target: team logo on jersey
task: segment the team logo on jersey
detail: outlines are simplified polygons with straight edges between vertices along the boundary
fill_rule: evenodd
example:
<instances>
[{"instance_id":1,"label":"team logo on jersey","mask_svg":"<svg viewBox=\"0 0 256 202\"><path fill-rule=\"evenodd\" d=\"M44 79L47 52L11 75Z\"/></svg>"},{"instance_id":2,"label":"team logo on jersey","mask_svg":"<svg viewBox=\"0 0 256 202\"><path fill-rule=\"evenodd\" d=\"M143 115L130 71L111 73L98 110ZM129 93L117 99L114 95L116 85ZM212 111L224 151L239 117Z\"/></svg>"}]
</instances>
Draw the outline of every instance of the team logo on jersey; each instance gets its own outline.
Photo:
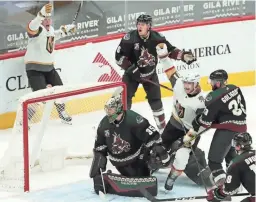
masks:
<instances>
[{"instance_id":1,"label":"team logo on jersey","mask_svg":"<svg viewBox=\"0 0 256 202\"><path fill-rule=\"evenodd\" d=\"M155 57L147 51L149 50L147 48L146 50L143 46L141 49L141 56L139 57L139 61L137 62L139 67L155 66L156 65L155 61Z\"/></svg>"},{"instance_id":2,"label":"team logo on jersey","mask_svg":"<svg viewBox=\"0 0 256 202\"><path fill-rule=\"evenodd\" d=\"M184 118L184 114L185 108L181 106L181 104L177 101L179 100L176 100L176 104L175 107L177 114L179 118Z\"/></svg>"},{"instance_id":3,"label":"team logo on jersey","mask_svg":"<svg viewBox=\"0 0 256 202\"><path fill-rule=\"evenodd\" d=\"M136 117L137 124L138 123L139 124L143 122L143 117L139 115Z\"/></svg>"},{"instance_id":4,"label":"team logo on jersey","mask_svg":"<svg viewBox=\"0 0 256 202\"><path fill-rule=\"evenodd\" d=\"M104 132L104 136L107 137L111 136L110 135L110 131L109 130L105 130Z\"/></svg>"},{"instance_id":5,"label":"team logo on jersey","mask_svg":"<svg viewBox=\"0 0 256 202\"><path fill-rule=\"evenodd\" d=\"M139 43L135 43L134 46L134 50L139 50Z\"/></svg>"},{"instance_id":6,"label":"team logo on jersey","mask_svg":"<svg viewBox=\"0 0 256 202\"><path fill-rule=\"evenodd\" d=\"M211 94L208 94L206 98L204 99L209 102L210 100L211 102L212 98Z\"/></svg>"},{"instance_id":7,"label":"team logo on jersey","mask_svg":"<svg viewBox=\"0 0 256 202\"><path fill-rule=\"evenodd\" d=\"M123 152L127 152L130 151L131 148L129 143L121 138L120 135L121 134L117 134L115 133L113 134L112 134L114 138L113 140L112 147L112 153L115 154L119 154Z\"/></svg>"},{"instance_id":8,"label":"team logo on jersey","mask_svg":"<svg viewBox=\"0 0 256 202\"><path fill-rule=\"evenodd\" d=\"M203 96L200 96L198 97L199 101L204 102L204 100L205 100Z\"/></svg>"}]
</instances>

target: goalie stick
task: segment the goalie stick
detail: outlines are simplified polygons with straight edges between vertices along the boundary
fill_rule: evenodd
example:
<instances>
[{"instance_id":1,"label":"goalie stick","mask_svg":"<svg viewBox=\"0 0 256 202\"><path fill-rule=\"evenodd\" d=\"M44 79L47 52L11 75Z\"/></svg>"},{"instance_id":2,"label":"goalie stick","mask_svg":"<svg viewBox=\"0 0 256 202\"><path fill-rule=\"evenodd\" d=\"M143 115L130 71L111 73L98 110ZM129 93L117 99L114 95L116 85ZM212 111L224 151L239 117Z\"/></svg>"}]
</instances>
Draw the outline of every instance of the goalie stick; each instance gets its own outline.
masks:
<instances>
[{"instance_id":1,"label":"goalie stick","mask_svg":"<svg viewBox=\"0 0 256 202\"><path fill-rule=\"evenodd\" d=\"M186 201L198 199L206 199L207 196L193 196L187 197L171 198L157 198L151 195L145 188L141 187L140 190L140 191L144 197L148 200L152 202L169 201ZM238 194L232 195L232 197L241 196L246 196L250 194L248 193L240 193Z\"/></svg>"}]
</instances>

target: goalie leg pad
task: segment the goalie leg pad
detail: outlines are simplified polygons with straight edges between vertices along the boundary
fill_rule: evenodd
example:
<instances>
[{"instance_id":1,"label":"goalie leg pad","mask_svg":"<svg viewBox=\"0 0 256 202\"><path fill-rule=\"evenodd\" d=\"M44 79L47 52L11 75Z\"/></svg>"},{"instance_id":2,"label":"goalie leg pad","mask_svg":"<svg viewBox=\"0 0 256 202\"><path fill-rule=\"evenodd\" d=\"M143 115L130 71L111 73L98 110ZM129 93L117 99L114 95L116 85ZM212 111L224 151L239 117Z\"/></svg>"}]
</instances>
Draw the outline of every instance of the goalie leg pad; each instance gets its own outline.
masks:
<instances>
[{"instance_id":1,"label":"goalie leg pad","mask_svg":"<svg viewBox=\"0 0 256 202\"><path fill-rule=\"evenodd\" d=\"M179 149L176 152L175 159L173 163L173 166L178 170L183 170L185 169L188 162L191 150L191 149L183 147Z\"/></svg>"},{"instance_id":2,"label":"goalie leg pad","mask_svg":"<svg viewBox=\"0 0 256 202\"><path fill-rule=\"evenodd\" d=\"M144 197L144 196L140 191L141 188L144 188L154 196L158 195L157 194L157 178L155 177L127 177L116 174L108 173L104 173L103 175L106 191L107 193L121 196L136 197ZM101 176L96 176L94 179L94 187L95 191L98 195L99 191L103 191L103 187L102 183Z\"/></svg>"},{"instance_id":3,"label":"goalie leg pad","mask_svg":"<svg viewBox=\"0 0 256 202\"><path fill-rule=\"evenodd\" d=\"M107 160L106 155L105 157L102 153L95 151L93 151L94 155L90 171L90 177L93 178L97 176L98 175L100 175L100 170L101 168L103 173L106 169Z\"/></svg>"},{"instance_id":4,"label":"goalie leg pad","mask_svg":"<svg viewBox=\"0 0 256 202\"><path fill-rule=\"evenodd\" d=\"M208 186L208 184L211 185L211 180L210 182L209 176L211 172L209 168L206 168L206 163L205 154L201 149L197 148L194 151L194 152L196 156L196 160L194 155L190 155L188 163L184 171L184 172L190 179L196 183L196 184L201 185L204 183ZM202 180L200 176L201 174L205 182L202 181ZM197 163L196 161L197 158ZM199 166L198 164L199 162Z\"/></svg>"}]
</instances>

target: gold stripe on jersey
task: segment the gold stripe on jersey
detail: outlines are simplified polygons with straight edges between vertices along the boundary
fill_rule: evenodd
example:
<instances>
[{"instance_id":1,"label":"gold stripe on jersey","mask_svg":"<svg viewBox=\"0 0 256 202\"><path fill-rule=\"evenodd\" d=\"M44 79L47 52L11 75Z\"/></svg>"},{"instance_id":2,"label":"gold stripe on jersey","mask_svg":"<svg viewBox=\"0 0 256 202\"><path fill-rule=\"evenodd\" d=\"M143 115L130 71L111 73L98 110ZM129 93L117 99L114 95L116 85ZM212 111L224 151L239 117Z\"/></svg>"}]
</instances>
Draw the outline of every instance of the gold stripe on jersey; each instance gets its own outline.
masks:
<instances>
[{"instance_id":1,"label":"gold stripe on jersey","mask_svg":"<svg viewBox=\"0 0 256 202\"><path fill-rule=\"evenodd\" d=\"M29 26L30 23L29 22L26 29L27 31L30 35L34 35L38 34L39 30L39 28L36 30L31 30Z\"/></svg>"},{"instance_id":2,"label":"gold stripe on jersey","mask_svg":"<svg viewBox=\"0 0 256 202\"><path fill-rule=\"evenodd\" d=\"M176 69L173 65L173 67L171 67L165 71L166 74L169 80L176 72Z\"/></svg>"}]
</instances>

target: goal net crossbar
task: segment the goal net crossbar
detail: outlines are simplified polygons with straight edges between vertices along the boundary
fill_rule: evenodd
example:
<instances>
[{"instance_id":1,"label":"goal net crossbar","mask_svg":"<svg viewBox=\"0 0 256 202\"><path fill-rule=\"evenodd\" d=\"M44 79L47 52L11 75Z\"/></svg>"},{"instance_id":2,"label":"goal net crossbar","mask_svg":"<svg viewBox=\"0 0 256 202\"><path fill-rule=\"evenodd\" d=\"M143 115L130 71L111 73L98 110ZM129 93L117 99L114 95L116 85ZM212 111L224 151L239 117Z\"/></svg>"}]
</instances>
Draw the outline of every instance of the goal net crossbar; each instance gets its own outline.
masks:
<instances>
[{"instance_id":1,"label":"goal net crossbar","mask_svg":"<svg viewBox=\"0 0 256 202\"><path fill-rule=\"evenodd\" d=\"M109 83L109 82L91 84L86 84L74 86L57 86L33 92L23 96L19 100L18 108L14 125L12 132L12 136L9 142L8 148L0 164L0 170L1 174L0 179L0 189L1 187L1 180L8 180L8 178L13 178L22 179L24 183L22 186L25 192L30 190L29 180L30 182L30 169L38 163L38 154L40 151L43 139L47 139L46 137L50 132L53 139L54 137L49 128L56 123L53 121L60 120L60 113L56 106L60 103L61 106L65 102L65 111L67 111L71 117L86 114L87 118L82 118L84 122L92 121L90 119L97 119L97 125L102 117L95 118L92 113L96 113L96 111L103 111L105 103L110 97L117 94L121 94L124 107L126 110L126 98L127 92L126 85L122 82ZM16 175L10 177L4 169L8 168L13 167L21 166L20 170L23 170L23 176ZM10 158L20 158L19 164L10 164ZM80 155L74 155L74 158L81 158L90 156L86 152ZM76 131L78 130L77 126L73 126L68 130ZM66 155L66 159L70 160L72 157ZM103 116L103 112L100 112L99 116ZM33 145L31 143L33 137Z\"/></svg>"}]
</instances>

